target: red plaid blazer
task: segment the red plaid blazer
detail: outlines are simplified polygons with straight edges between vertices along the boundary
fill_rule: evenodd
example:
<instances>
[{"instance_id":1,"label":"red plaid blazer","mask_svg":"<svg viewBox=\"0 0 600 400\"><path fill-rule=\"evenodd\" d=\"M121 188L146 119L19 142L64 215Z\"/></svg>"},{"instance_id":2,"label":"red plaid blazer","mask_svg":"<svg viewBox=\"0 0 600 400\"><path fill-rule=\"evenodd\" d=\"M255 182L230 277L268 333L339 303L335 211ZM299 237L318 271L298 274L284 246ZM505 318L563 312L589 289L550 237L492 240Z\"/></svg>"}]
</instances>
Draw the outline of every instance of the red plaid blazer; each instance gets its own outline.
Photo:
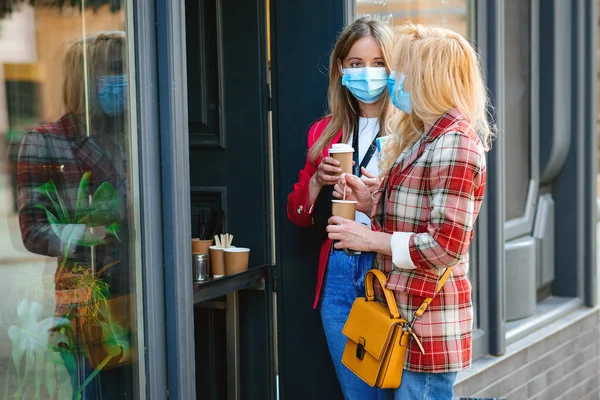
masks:
<instances>
[{"instance_id":1,"label":"red plaid blazer","mask_svg":"<svg viewBox=\"0 0 600 400\"><path fill-rule=\"evenodd\" d=\"M388 278L387 288L394 292L401 314L409 320L426 297L433 297L438 279L446 267L453 267L452 274L420 320L415 323L414 328L426 351L423 355L414 341L410 341L404 368L408 370L420 372L451 372L467 368L471 361L473 311L471 299L471 285L467 275L469 263L468 251L473 235L473 230L483 197L486 179L486 163L484 147L470 123L456 110L451 110L437 121L428 133L401 154L385 178L377 195L373 215L373 229L389 233L406 232L406 261L400 264L394 253L394 258L380 254L376 256L375 267L385 272ZM382 302L381 287L376 291Z\"/></svg>"}]
</instances>

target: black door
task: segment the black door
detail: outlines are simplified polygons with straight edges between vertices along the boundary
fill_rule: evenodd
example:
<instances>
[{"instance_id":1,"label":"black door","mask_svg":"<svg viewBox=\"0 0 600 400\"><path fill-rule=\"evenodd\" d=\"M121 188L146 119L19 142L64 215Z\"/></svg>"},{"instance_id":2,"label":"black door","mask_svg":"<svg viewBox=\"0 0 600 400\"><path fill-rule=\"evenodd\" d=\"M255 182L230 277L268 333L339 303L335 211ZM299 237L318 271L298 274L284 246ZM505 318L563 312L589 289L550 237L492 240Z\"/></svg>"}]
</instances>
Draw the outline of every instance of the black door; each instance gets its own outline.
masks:
<instances>
[{"instance_id":1,"label":"black door","mask_svg":"<svg viewBox=\"0 0 600 400\"><path fill-rule=\"evenodd\" d=\"M268 266L271 262L271 184L269 178L268 71L266 23L267 14L265 0L186 0L186 30L190 163L192 237L200 237L200 217L202 213L222 211L227 215L220 232L234 234L233 246L250 248L250 270L263 270L261 290L247 288L251 279L243 281L230 278L197 286L195 291L196 392L199 399L270 399L274 392L271 279Z\"/></svg>"},{"instance_id":2,"label":"black door","mask_svg":"<svg viewBox=\"0 0 600 400\"><path fill-rule=\"evenodd\" d=\"M328 70L329 56L336 38L344 24L346 8L351 2L344 0L323 1L319 0L302 1L272 0L273 52L273 89L275 149L275 168L278 184L277 277L277 300L280 398L284 400L317 399L337 400L343 398L327 347L318 310L313 310L319 250L324 234L312 228L297 228L286 218L286 199L304 163L307 144L307 131L311 123L321 116L325 108L328 83Z\"/></svg>"}]
</instances>

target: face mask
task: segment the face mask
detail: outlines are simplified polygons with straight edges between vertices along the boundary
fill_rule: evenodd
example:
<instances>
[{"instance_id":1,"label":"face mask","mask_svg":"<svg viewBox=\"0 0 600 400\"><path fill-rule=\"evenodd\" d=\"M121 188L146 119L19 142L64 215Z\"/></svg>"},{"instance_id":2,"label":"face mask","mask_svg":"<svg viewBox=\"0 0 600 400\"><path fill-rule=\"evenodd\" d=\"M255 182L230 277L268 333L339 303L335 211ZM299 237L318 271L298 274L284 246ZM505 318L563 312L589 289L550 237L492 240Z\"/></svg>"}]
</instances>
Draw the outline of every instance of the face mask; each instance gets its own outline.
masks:
<instances>
[{"instance_id":1,"label":"face mask","mask_svg":"<svg viewBox=\"0 0 600 400\"><path fill-rule=\"evenodd\" d=\"M126 106L126 99L128 82L127 75L108 75L97 78L97 87L99 104L105 113L110 116L113 117L122 113Z\"/></svg>"},{"instance_id":2,"label":"face mask","mask_svg":"<svg viewBox=\"0 0 600 400\"><path fill-rule=\"evenodd\" d=\"M396 80L396 71L392 71L388 78L388 89L392 103L398 109L407 113L411 113L412 109L411 97L409 92L404 91L403 87L406 76L404 73L400 73L398 80Z\"/></svg>"},{"instance_id":3,"label":"face mask","mask_svg":"<svg viewBox=\"0 0 600 400\"><path fill-rule=\"evenodd\" d=\"M377 101L385 89L388 77L388 73L384 67L367 67L363 68L349 68L343 69L342 85L347 87L354 97L361 102L368 104L371 104Z\"/></svg>"}]
</instances>

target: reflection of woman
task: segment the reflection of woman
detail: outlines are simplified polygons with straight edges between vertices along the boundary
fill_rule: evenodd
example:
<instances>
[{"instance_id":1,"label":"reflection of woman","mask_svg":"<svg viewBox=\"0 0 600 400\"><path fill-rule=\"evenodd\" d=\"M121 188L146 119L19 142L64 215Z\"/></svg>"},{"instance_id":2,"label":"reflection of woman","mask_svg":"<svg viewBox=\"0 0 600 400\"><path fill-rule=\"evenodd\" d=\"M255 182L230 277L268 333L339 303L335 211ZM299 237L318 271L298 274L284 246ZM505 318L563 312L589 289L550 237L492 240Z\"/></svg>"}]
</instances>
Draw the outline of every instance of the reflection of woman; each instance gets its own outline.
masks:
<instances>
[{"instance_id":1,"label":"reflection of woman","mask_svg":"<svg viewBox=\"0 0 600 400\"><path fill-rule=\"evenodd\" d=\"M287 208L288 218L298 226L307 227L319 222L319 214L327 214L322 223L331 215L331 190L342 172L339 162L328 156L328 149L335 143L348 143L355 148L355 173L375 190L379 186L378 153L374 145L374 141L385 124L389 100L386 90L388 71L388 52L392 42L392 34L386 26L378 22L360 19L348 26L341 34L332 52L330 65L329 102L331 114L315 122L309 130L309 151L305 166L299 173L299 178L288 198ZM352 374L341 362L345 340L341 332L353 301L364 290L363 279L365 272L372 267L373 253L350 255L342 251L332 251L331 240L326 240L321 247L315 303L316 308L322 291L321 314L324 329L336 372L346 399L368 400L377 396L377 392ZM371 220L362 213L357 213L356 220L369 225Z\"/></svg>"},{"instance_id":2,"label":"reflection of woman","mask_svg":"<svg viewBox=\"0 0 600 400\"><path fill-rule=\"evenodd\" d=\"M467 276L469 261L468 250L483 197L486 179L485 153L490 137L490 128L486 119L486 95L476 53L466 40L448 29L408 25L400 29L394 53L394 71L390 75L390 94L393 104L403 112L391 123L393 133L384 153L382 170L387 171L381 189L373 199L368 189L360 180L348 175L341 177L334 196L340 197L347 183L347 195L357 198L360 209L373 215L373 229L338 217L332 217L328 229L330 239L339 240L335 247L377 252L376 266L387 274L387 288L394 292L401 314L410 321L425 297L433 297L438 279L446 267L453 267L451 275L420 320L415 321L414 328L424 347L424 355L414 340L410 340L400 389L385 394L394 399L451 399L456 373L470 365L472 324L471 285Z\"/></svg>"},{"instance_id":3,"label":"reflection of woman","mask_svg":"<svg viewBox=\"0 0 600 400\"><path fill-rule=\"evenodd\" d=\"M62 95L66 114L57 121L43 125L29 132L22 141L17 169L19 218L24 245L30 252L58 258L59 266L55 275L57 295L67 290L76 291L85 285L85 279L104 269L99 287L109 288L102 295L110 300L129 293L129 277L127 269L127 248L128 234L126 212L126 159L124 150L127 79L125 67L125 37L123 32L105 32L75 42L69 48L64 61L64 82ZM113 216L120 225L120 232L110 235L104 226L90 228L85 221L75 220L68 224L63 221L50 220L46 210L54 210L54 205L49 196L38 188L52 180L70 218L74 218L80 206L77 201L80 182L85 173L90 176L87 193L79 196L83 206L91 204L87 194L93 194L103 183L108 183L118 192L117 201L101 203L97 207L110 207L99 211ZM128 386L122 384L124 377L114 380L112 376L130 374L130 367L102 371L98 376L103 384L87 385L86 398L123 398ZM74 389L82 385L91 365L80 357L78 376L72 378ZM67 302L62 302L57 298L57 312L62 316L75 312ZM73 331L79 336L84 330L74 327ZM98 243L92 250L91 243ZM131 340L122 336L119 340Z\"/></svg>"}]
</instances>

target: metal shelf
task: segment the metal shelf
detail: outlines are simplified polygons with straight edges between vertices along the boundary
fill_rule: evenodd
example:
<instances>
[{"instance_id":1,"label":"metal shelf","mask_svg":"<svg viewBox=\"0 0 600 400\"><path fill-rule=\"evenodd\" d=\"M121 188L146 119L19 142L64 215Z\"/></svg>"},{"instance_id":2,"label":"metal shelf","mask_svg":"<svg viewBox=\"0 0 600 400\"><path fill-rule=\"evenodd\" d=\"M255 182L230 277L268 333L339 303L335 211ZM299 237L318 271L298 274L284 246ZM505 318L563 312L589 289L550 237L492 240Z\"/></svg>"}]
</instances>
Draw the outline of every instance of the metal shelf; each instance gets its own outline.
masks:
<instances>
[{"instance_id":1,"label":"metal shelf","mask_svg":"<svg viewBox=\"0 0 600 400\"><path fill-rule=\"evenodd\" d=\"M251 268L246 271L233 275L226 276L200 283L194 283L194 304L198 304L210 300L238 291L252 288L260 290L264 290L265 286L265 280L268 275L269 269L274 268L270 265L263 265Z\"/></svg>"}]
</instances>

